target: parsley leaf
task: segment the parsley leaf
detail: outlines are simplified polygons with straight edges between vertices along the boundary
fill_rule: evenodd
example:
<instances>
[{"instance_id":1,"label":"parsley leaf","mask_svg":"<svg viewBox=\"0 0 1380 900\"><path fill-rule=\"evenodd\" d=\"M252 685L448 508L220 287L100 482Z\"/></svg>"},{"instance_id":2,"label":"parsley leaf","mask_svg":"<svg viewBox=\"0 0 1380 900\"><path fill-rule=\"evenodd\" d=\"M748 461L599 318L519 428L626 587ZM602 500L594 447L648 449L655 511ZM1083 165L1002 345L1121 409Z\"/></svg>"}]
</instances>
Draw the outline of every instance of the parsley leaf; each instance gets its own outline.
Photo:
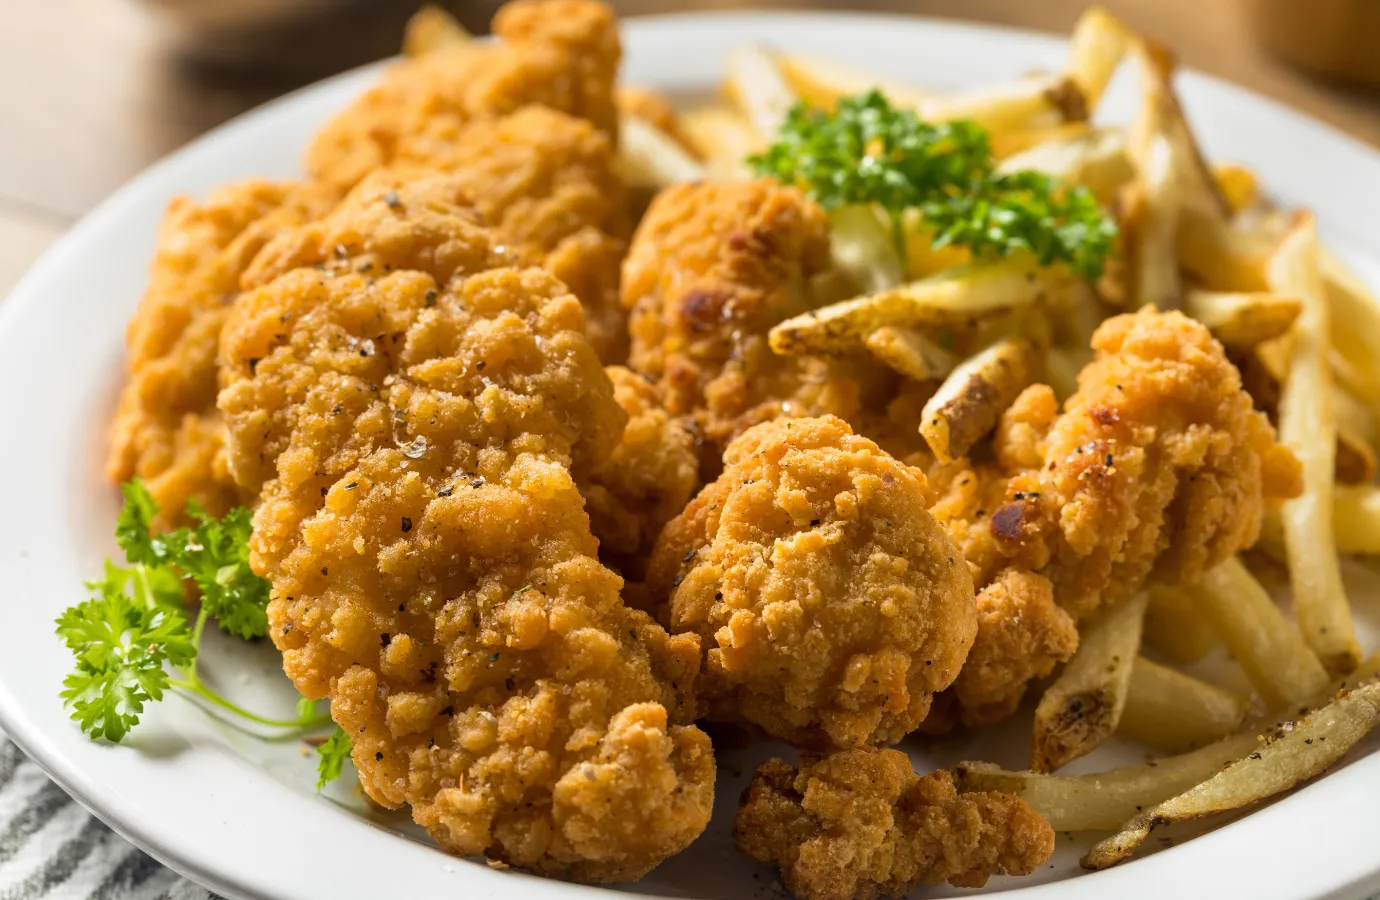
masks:
<instances>
[{"instance_id":1,"label":"parsley leaf","mask_svg":"<svg viewBox=\"0 0 1380 900\"><path fill-rule=\"evenodd\" d=\"M188 503L188 513L197 522L196 526L171 532L162 539L168 560L184 575L192 580L200 591L202 605L224 630L246 639L263 636L267 629L266 607L269 597L269 584L254 573L249 564L249 539L252 529L250 512L243 508L236 508L219 520L211 516L194 500Z\"/></svg>"},{"instance_id":2,"label":"parsley leaf","mask_svg":"<svg viewBox=\"0 0 1380 900\"><path fill-rule=\"evenodd\" d=\"M789 113L773 145L747 160L757 173L800 188L828 211L867 203L888 214L900 247L904 211L918 209L933 232L936 247L952 244L968 247L976 256L1001 257L1017 251L1032 251L1043 264L1063 263L1090 280L1099 277L1112 250L1116 227L1085 188L1065 186L1036 171L997 175L988 135L977 123L963 120L936 124L921 121L913 111L893 108L877 90L841 100L832 114L797 104Z\"/></svg>"},{"instance_id":3,"label":"parsley leaf","mask_svg":"<svg viewBox=\"0 0 1380 900\"><path fill-rule=\"evenodd\" d=\"M317 791L321 790L325 785L339 777L342 773L344 764L350 757L352 747L349 736L338 726L326 741L317 747L316 751L319 756Z\"/></svg>"},{"instance_id":4,"label":"parsley leaf","mask_svg":"<svg viewBox=\"0 0 1380 900\"><path fill-rule=\"evenodd\" d=\"M141 480L136 478L122 485L121 489L126 502L117 518L115 533L116 540L131 564L160 565L165 561L162 546L152 535L152 522L160 508Z\"/></svg>"},{"instance_id":5,"label":"parsley leaf","mask_svg":"<svg viewBox=\"0 0 1380 900\"><path fill-rule=\"evenodd\" d=\"M72 711L72 716L90 736L118 742L137 723L146 701L159 701L170 682L164 663L183 665L193 660L196 650L185 618L177 613L137 603L125 592L126 570L114 569L112 576L97 585L98 595L63 612L57 620L57 632L76 657L76 669L64 679L64 690L59 694Z\"/></svg>"}]
</instances>

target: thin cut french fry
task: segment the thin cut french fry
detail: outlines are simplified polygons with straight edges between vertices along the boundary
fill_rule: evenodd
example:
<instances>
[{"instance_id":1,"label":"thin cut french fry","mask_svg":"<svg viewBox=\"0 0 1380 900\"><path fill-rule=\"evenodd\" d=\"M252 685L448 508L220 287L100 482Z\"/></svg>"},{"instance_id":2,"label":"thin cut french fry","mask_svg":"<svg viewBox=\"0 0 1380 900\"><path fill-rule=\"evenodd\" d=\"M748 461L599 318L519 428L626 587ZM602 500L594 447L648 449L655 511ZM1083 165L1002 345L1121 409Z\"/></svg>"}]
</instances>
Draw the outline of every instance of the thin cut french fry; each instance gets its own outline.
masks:
<instances>
[{"instance_id":1,"label":"thin cut french fry","mask_svg":"<svg viewBox=\"0 0 1380 900\"><path fill-rule=\"evenodd\" d=\"M1278 429L1281 441L1291 446L1303 464L1304 496L1284 503L1281 513L1296 613L1303 636L1329 670L1339 674L1353 669L1361 657L1341 576L1332 528L1333 484L1336 456L1336 427L1332 406L1331 378L1327 356L1329 327L1327 306L1322 291L1315 226L1312 215L1302 213L1267 269L1273 290L1302 299L1303 310L1292 331L1288 373L1280 392Z\"/></svg>"},{"instance_id":2,"label":"thin cut french fry","mask_svg":"<svg viewBox=\"0 0 1380 900\"><path fill-rule=\"evenodd\" d=\"M923 408L919 430L938 460L945 464L966 454L973 445L995 427L1001 415L1033 380L1038 367L1039 353L1033 341L1021 338L1006 338L995 343L961 363L948 377Z\"/></svg>"},{"instance_id":3,"label":"thin cut french fry","mask_svg":"<svg viewBox=\"0 0 1380 900\"><path fill-rule=\"evenodd\" d=\"M1148 588L1149 599L1143 626L1143 644L1174 662L1188 664L1199 661L1221 643L1216 631L1198 608L1194 598L1180 589L1161 585L1153 585Z\"/></svg>"},{"instance_id":4,"label":"thin cut french fry","mask_svg":"<svg viewBox=\"0 0 1380 900\"><path fill-rule=\"evenodd\" d=\"M1319 258L1330 316L1329 331L1331 346L1346 362L1355 375L1352 388L1373 407L1380 408L1380 298L1344 263L1334 254L1323 248Z\"/></svg>"},{"instance_id":5,"label":"thin cut french fry","mask_svg":"<svg viewBox=\"0 0 1380 900\"><path fill-rule=\"evenodd\" d=\"M1380 683L1371 682L1346 691L1330 703L1293 722L1282 725L1263 734L1258 749L1232 763L1206 781L1137 815L1117 834L1099 843L1081 861L1085 868L1102 869L1129 858L1156 827L1240 809L1283 792L1325 771L1380 722Z\"/></svg>"},{"instance_id":6,"label":"thin cut french fry","mask_svg":"<svg viewBox=\"0 0 1380 900\"><path fill-rule=\"evenodd\" d=\"M994 135L1055 126L1065 122L1087 120L1087 107L1080 88L1072 79L1064 75L1033 77L1005 84L952 94L922 98L916 107L917 113L925 121L942 122L966 119L976 122Z\"/></svg>"},{"instance_id":7,"label":"thin cut french fry","mask_svg":"<svg viewBox=\"0 0 1380 900\"><path fill-rule=\"evenodd\" d=\"M799 99L781 73L773 56L764 48L752 45L735 48L726 59L726 86L729 96L747 120L761 142L770 142L775 138L790 109Z\"/></svg>"},{"instance_id":8,"label":"thin cut french fry","mask_svg":"<svg viewBox=\"0 0 1380 900\"><path fill-rule=\"evenodd\" d=\"M1135 661L1117 734L1137 741L1162 752L1181 753L1206 745L1236 731L1244 721L1249 710L1248 698L1140 657Z\"/></svg>"},{"instance_id":9,"label":"thin cut french fry","mask_svg":"<svg viewBox=\"0 0 1380 900\"><path fill-rule=\"evenodd\" d=\"M1206 288L1219 291L1256 292L1270 290L1265 268L1275 243L1260 234L1243 230L1215 217L1189 212L1180 217L1175 238L1175 251L1180 265Z\"/></svg>"},{"instance_id":10,"label":"thin cut french fry","mask_svg":"<svg viewBox=\"0 0 1380 900\"><path fill-rule=\"evenodd\" d=\"M1013 155L1028 151L1045 143L1070 140L1087 135L1091 129L1086 121L1073 121L1020 130L994 133L989 137L993 156L997 160L1004 161Z\"/></svg>"},{"instance_id":11,"label":"thin cut french fry","mask_svg":"<svg viewBox=\"0 0 1380 900\"><path fill-rule=\"evenodd\" d=\"M1255 175L1251 170L1243 166L1232 164L1220 164L1212 167L1212 174L1220 192L1227 204L1230 213L1234 214L1254 205L1259 199L1259 189Z\"/></svg>"},{"instance_id":12,"label":"thin cut french fry","mask_svg":"<svg viewBox=\"0 0 1380 900\"><path fill-rule=\"evenodd\" d=\"M943 348L925 335L914 329L894 326L885 326L874 331L865 338L864 345L878 360L899 373L917 382L924 382L942 379L949 375L960 362L957 355Z\"/></svg>"},{"instance_id":13,"label":"thin cut french fry","mask_svg":"<svg viewBox=\"0 0 1380 900\"><path fill-rule=\"evenodd\" d=\"M1380 555L1380 488L1370 485L1350 487L1338 487L1334 497L1333 521L1338 547L1341 552L1366 555Z\"/></svg>"},{"instance_id":14,"label":"thin cut french fry","mask_svg":"<svg viewBox=\"0 0 1380 900\"><path fill-rule=\"evenodd\" d=\"M745 159L759 148L758 139L750 126L736 111L720 106L711 106L688 111L680 117L681 127L690 143L705 162L704 166L710 177L719 180L732 180L750 177Z\"/></svg>"},{"instance_id":15,"label":"thin cut french fry","mask_svg":"<svg viewBox=\"0 0 1380 900\"><path fill-rule=\"evenodd\" d=\"M851 350L859 346L865 336L883 325L934 326L958 324L1036 302L1066 287L1072 280L1071 274L1061 266L1041 267L1032 257L1013 257L997 262L972 263L885 291L849 300L803 314L777 325L770 334L771 349L782 354L827 354Z\"/></svg>"},{"instance_id":16,"label":"thin cut french fry","mask_svg":"<svg viewBox=\"0 0 1380 900\"><path fill-rule=\"evenodd\" d=\"M1187 590L1242 668L1257 691L1271 708L1285 708L1299 705L1316 696L1327 684L1327 674L1321 663L1260 584L1237 558L1230 558L1206 573L1199 584Z\"/></svg>"},{"instance_id":17,"label":"thin cut french fry","mask_svg":"<svg viewBox=\"0 0 1380 900\"><path fill-rule=\"evenodd\" d=\"M896 107L915 107L932 94L912 85L858 70L834 61L808 56L781 53L774 56L778 69L796 94L812 106L832 111L839 100L877 89Z\"/></svg>"},{"instance_id":18,"label":"thin cut french fry","mask_svg":"<svg viewBox=\"0 0 1380 900\"><path fill-rule=\"evenodd\" d=\"M849 205L830 212L830 249L835 268L847 277L856 288L871 293L894 288L904 280L904 269L891 232L884 226L871 206L863 205Z\"/></svg>"},{"instance_id":19,"label":"thin cut french fry","mask_svg":"<svg viewBox=\"0 0 1380 900\"><path fill-rule=\"evenodd\" d=\"M1252 752L1258 743L1255 733L1234 735L1189 753L1100 773L1070 776L1005 771L990 763L963 762L953 770L960 792L999 791L1016 794L1043 815L1056 831L1115 830L1141 810L1182 792L1210 778L1233 760Z\"/></svg>"},{"instance_id":20,"label":"thin cut french fry","mask_svg":"<svg viewBox=\"0 0 1380 900\"><path fill-rule=\"evenodd\" d=\"M1131 308L1152 305L1159 309L1175 309L1181 304L1181 285L1178 266L1175 256L1175 239L1179 214L1178 176L1173 167L1173 148L1163 135L1155 135L1143 150L1135 153L1142 180L1127 195L1127 216L1123 223L1130 277L1128 291Z\"/></svg>"},{"instance_id":21,"label":"thin cut french fry","mask_svg":"<svg viewBox=\"0 0 1380 900\"><path fill-rule=\"evenodd\" d=\"M1134 661L1138 653L1147 598L1143 591L1130 599L1098 613L1082 627L1078 650L1055 681L1045 692L1036 708L1032 737L1031 769L1038 772L1051 772L1094 749L1114 733L1121 719Z\"/></svg>"},{"instance_id":22,"label":"thin cut french fry","mask_svg":"<svg viewBox=\"0 0 1380 900\"><path fill-rule=\"evenodd\" d=\"M625 182L631 185L661 189L674 184L698 181L705 177L705 170L686 151L669 136L639 118L623 115L619 121L618 169Z\"/></svg>"},{"instance_id":23,"label":"thin cut french fry","mask_svg":"<svg viewBox=\"0 0 1380 900\"><path fill-rule=\"evenodd\" d=\"M1094 109L1126 54L1137 40L1135 33L1103 8L1093 7L1084 12L1074 27L1070 41L1071 48L1067 72L1079 87L1089 111Z\"/></svg>"},{"instance_id":24,"label":"thin cut french fry","mask_svg":"<svg viewBox=\"0 0 1380 900\"><path fill-rule=\"evenodd\" d=\"M1185 295L1184 311L1208 327L1219 340L1231 347L1251 347L1287 333L1302 310L1302 303L1298 298L1263 292L1219 292L1200 289L1189 289Z\"/></svg>"},{"instance_id":25,"label":"thin cut french fry","mask_svg":"<svg viewBox=\"0 0 1380 900\"><path fill-rule=\"evenodd\" d=\"M1033 170L1055 177L1066 183L1083 185L1100 198L1109 198L1114 191L1131 180L1135 174L1134 165L1129 155L1124 133L1115 127L1086 130L1076 135L1048 140L1005 158L997 168L999 173Z\"/></svg>"}]
</instances>

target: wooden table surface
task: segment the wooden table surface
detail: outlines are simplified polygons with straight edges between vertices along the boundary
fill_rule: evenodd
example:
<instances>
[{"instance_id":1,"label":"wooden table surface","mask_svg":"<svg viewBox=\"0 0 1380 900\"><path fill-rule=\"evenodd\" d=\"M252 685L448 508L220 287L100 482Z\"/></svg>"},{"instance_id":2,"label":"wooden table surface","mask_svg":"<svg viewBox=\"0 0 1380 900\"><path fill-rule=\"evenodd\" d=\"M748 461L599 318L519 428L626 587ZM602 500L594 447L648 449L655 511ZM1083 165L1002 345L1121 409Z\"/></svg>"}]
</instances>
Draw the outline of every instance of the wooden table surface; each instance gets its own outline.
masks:
<instances>
[{"instance_id":1,"label":"wooden table surface","mask_svg":"<svg viewBox=\"0 0 1380 900\"><path fill-rule=\"evenodd\" d=\"M238 69L189 61L175 32L132 0L0 0L0 195L0 298L63 230L131 176L214 125L299 85L394 50L411 3L398 0L361 1L322 21L254 44L263 58L256 66ZM1380 97L1341 90L1295 72L1261 50L1250 37L1244 0L1101 0L1130 24L1174 46L1185 63L1284 101L1376 145L1380 145ZM1088 0L864 0L851 8L968 19L1066 33ZM844 0L708 0L614 0L624 15L651 14L685 9L846 7ZM469 28L482 31L494 3L451 1Z\"/></svg>"}]
</instances>

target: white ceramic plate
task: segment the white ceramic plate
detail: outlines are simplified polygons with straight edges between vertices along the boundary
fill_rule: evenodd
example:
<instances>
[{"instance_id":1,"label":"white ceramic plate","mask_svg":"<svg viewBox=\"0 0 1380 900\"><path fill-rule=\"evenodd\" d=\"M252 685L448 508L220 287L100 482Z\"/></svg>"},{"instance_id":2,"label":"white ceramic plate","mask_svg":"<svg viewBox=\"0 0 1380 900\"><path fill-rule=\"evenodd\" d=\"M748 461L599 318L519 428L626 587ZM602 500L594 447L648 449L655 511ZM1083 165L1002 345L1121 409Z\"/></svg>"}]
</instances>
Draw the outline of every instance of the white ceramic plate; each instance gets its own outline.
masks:
<instances>
[{"instance_id":1,"label":"white ceramic plate","mask_svg":"<svg viewBox=\"0 0 1380 900\"><path fill-rule=\"evenodd\" d=\"M6 485L0 539L0 725L86 807L160 860L230 897L281 900L519 895L540 898L592 896L601 889L544 880L442 855L401 815L375 815L345 781L316 795L314 760L300 743L267 744L210 719L181 698L160 704L122 747L91 743L69 722L56 695L71 659L51 632L57 612L84 597L82 584L111 552L116 495L99 474L107 423L121 376L123 328L143 288L157 220L170 197L250 176L292 177L311 131L377 77L373 68L346 74L266 106L188 146L130 183L79 224L40 261L0 309L0 469ZM1052 864L1026 880L994 879L987 889L1035 897L1249 896L1255 899L1360 895L1380 885L1380 853L1374 839L1375 810L1380 808L1380 755L1357 754L1346 767L1283 800L1202 837L1103 873L1080 874L1075 862L1086 840L1062 836ZM941 88L976 85L1062 64L1064 41L1024 33L927 21L860 16L747 14L674 17L627 22L625 79L675 92L702 92L716 81L726 49L755 38ZM1376 285L1380 276L1380 154L1296 113L1223 83L1189 73L1181 80L1187 106L1211 157L1247 162L1282 201L1317 209L1325 239ZM748 897L769 896L772 876L734 851L727 829L747 772L774 747L720 754L719 806L713 827L692 848L628 890L657 896ZM294 696L271 649L217 640L204 651L209 679L237 699L289 715ZM1005 733L913 751L917 764L929 767L975 757L1019 767L1026 749L1026 723L1017 721ZM1104 103L1104 119L1125 121L1134 109L1134 91L1123 77ZM1078 764L1089 771L1139 758L1135 748L1111 746ZM1380 589L1373 578L1353 591L1362 619L1374 611ZM1377 632L1363 621L1365 646L1375 648Z\"/></svg>"}]
</instances>

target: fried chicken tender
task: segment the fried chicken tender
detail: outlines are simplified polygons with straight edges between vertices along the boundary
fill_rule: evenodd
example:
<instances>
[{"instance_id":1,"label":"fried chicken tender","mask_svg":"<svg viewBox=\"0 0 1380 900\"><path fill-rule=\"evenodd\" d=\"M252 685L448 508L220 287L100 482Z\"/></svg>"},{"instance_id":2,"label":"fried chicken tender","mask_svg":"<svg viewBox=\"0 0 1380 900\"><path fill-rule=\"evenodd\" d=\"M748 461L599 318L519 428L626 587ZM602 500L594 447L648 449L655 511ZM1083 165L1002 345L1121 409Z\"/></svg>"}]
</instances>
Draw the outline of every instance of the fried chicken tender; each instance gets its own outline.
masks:
<instances>
[{"instance_id":1,"label":"fried chicken tender","mask_svg":"<svg viewBox=\"0 0 1380 900\"><path fill-rule=\"evenodd\" d=\"M364 791L385 807L411 805L414 818L446 849L579 880L636 879L703 831L712 807L714 764L708 738L689 723L699 652L693 636L670 637L645 614L622 605L619 577L601 564L572 472L592 470L613 450L626 418L585 335L581 306L563 285L542 270L506 267L507 256L465 207L464 179L439 174L395 186L381 173L363 184L330 217L282 244L253 273L260 286L240 299L222 338L227 384L219 399L227 421L230 468L243 486L263 489L251 544L251 564L271 582L270 631L296 688L309 698L330 697L332 716L349 735Z\"/></svg>"},{"instance_id":2,"label":"fried chicken tender","mask_svg":"<svg viewBox=\"0 0 1380 900\"><path fill-rule=\"evenodd\" d=\"M1054 848L1054 834L1048 822L1017 796L994 792L957 794L951 774L943 770L919 777L904 754L893 750L853 750L822 757L804 754L799 770L775 758L761 764L744 794L735 820L734 835L739 848L760 862L778 867L785 886L802 900L869 900L881 896L902 897L919 884L982 887L992 874L1027 875L1048 859Z\"/></svg>"},{"instance_id":3,"label":"fried chicken tender","mask_svg":"<svg viewBox=\"0 0 1380 900\"><path fill-rule=\"evenodd\" d=\"M1052 602L1075 622L1105 604L1130 596L1148 580L1189 585L1219 562L1256 542L1265 503L1294 496L1301 490L1298 461L1276 441L1274 430L1242 389L1240 374L1205 327L1176 312L1146 311L1108 319L1093 336L1097 358L1081 373L1078 390L1059 415L1052 391L1042 384L1027 389L1005 415L994 441L996 464L954 467L941 477L941 500L931 509L961 548L980 587L978 635L968 665L974 668L955 685L966 723L990 723L1016 707L1029 679L1041 676L1077 649L1071 623L1046 599L1044 586L1020 573L1037 573L1052 584Z\"/></svg>"},{"instance_id":4,"label":"fried chicken tender","mask_svg":"<svg viewBox=\"0 0 1380 900\"><path fill-rule=\"evenodd\" d=\"M463 176L470 202L518 263L544 267L567 285L585 306L589 339L605 364L625 361L628 351L626 316L620 302L619 275L630 229L624 185L614 172L614 152L609 137L588 122L541 106L529 106L505 116L457 125L452 133L440 134L434 129L426 142L417 141L405 161Z\"/></svg>"},{"instance_id":5,"label":"fried chicken tender","mask_svg":"<svg viewBox=\"0 0 1380 900\"><path fill-rule=\"evenodd\" d=\"M373 170L401 159L426 159L438 141L446 144L470 121L502 116L528 105L545 106L589 121L612 137L617 134L613 85L621 55L617 24L609 6L590 0L515 0L502 7L493 21L496 42L460 42L396 64L383 80L325 126L310 146L305 164L312 177L347 190Z\"/></svg>"},{"instance_id":6,"label":"fried chicken tender","mask_svg":"<svg viewBox=\"0 0 1380 900\"><path fill-rule=\"evenodd\" d=\"M299 184L250 181L213 191L203 203L181 196L172 202L161 225L148 288L127 330L128 377L113 426L106 474L117 483L136 477L143 479L161 509L154 526L162 530L178 524L187 500L196 498L211 514L220 515L244 499L225 469L223 429L214 405L218 387L216 362L221 328L239 288L240 276L259 249L278 232L324 214L338 198L330 189Z\"/></svg>"},{"instance_id":7,"label":"fried chicken tender","mask_svg":"<svg viewBox=\"0 0 1380 900\"><path fill-rule=\"evenodd\" d=\"M641 580L656 541L667 522L682 512L698 486L698 459L693 438L681 420L670 416L663 406L657 387L625 367L611 366L605 370L613 384L616 400L629 418L618 445L581 486L593 531L600 544L600 558L614 566L629 580Z\"/></svg>"},{"instance_id":8,"label":"fried chicken tender","mask_svg":"<svg viewBox=\"0 0 1380 900\"><path fill-rule=\"evenodd\" d=\"M796 190L766 179L740 183L705 183L670 187L655 198L636 232L623 271L623 302L630 312L631 367L655 378L665 391L668 410L675 415L692 415L708 444L721 451L731 439L754 424L779 417L834 414L851 421L863 407L864 384L838 363L816 358L774 355L766 340L772 325L811 308L807 280L829 268L829 225L824 211Z\"/></svg>"},{"instance_id":9,"label":"fried chicken tender","mask_svg":"<svg viewBox=\"0 0 1380 900\"><path fill-rule=\"evenodd\" d=\"M923 472L893 459L836 417L776 420L750 429L728 446L723 474L666 527L654 553L648 578L655 591L671 594L666 617L673 631L698 634L706 650L702 692L712 718L753 722L775 736L809 747L855 747L896 742L924 719L932 695L954 681L972 643L976 627L972 581L952 543L925 509L928 499Z\"/></svg>"}]
</instances>

